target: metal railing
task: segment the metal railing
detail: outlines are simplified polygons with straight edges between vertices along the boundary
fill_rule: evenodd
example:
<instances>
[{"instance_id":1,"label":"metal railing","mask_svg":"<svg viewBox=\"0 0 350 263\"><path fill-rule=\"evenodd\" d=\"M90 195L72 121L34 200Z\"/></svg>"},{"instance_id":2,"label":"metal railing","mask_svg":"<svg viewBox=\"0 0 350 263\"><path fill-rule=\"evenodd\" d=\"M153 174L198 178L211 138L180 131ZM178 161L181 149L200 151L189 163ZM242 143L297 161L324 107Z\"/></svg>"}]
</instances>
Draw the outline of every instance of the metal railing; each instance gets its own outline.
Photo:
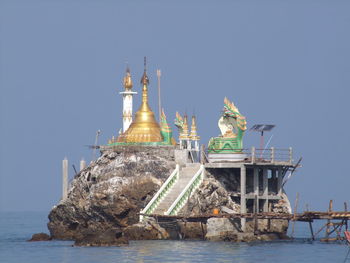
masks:
<instances>
[{"instance_id":1,"label":"metal railing","mask_svg":"<svg viewBox=\"0 0 350 263\"><path fill-rule=\"evenodd\" d=\"M151 200L143 210L141 210L140 214L150 214L156 209L159 204L167 194L175 183L176 183L179 177L179 165L177 164L175 169L172 173L157 192L153 197ZM143 217L144 216L140 215L140 221L143 221Z\"/></svg>"},{"instance_id":2,"label":"metal railing","mask_svg":"<svg viewBox=\"0 0 350 263\"><path fill-rule=\"evenodd\" d=\"M246 158L242 159L242 155L237 155L235 160L235 154L230 155L230 160L239 162L252 163L258 163L256 162L265 163L273 163L280 162L289 163L291 166L293 163L293 151L292 147L285 149L280 149L272 147L267 149L258 149L254 147L250 149L241 149L242 154L244 154ZM204 153L202 153L203 158L202 163L209 162L209 155L208 150L204 150ZM224 155L226 153L220 153Z\"/></svg>"},{"instance_id":3,"label":"metal railing","mask_svg":"<svg viewBox=\"0 0 350 263\"><path fill-rule=\"evenodd\" d=\"M201 165L200 168L183 190L181 193L174 202L164 214L167 215L176 215L187 202L192 193L197 189L202 182L204 178L204 172L205 170L204 165Z\"/></svg>"},{"instance_id":4,"label":"metal railing","mask_svg":"<svg viewBox=\"0 0 350 263\"><path fill-rule=\"evenodd\" d=\"M293 162L293 151L291 147L287 149L277 149L273 147L266 149L257 149L253 146L250 151L248 150L244 151L245 155L246 153L249 158L250 163L263 162L271 163L280 162L286 162L290 164L294 163Z\"/></svg>"}]
</instances>

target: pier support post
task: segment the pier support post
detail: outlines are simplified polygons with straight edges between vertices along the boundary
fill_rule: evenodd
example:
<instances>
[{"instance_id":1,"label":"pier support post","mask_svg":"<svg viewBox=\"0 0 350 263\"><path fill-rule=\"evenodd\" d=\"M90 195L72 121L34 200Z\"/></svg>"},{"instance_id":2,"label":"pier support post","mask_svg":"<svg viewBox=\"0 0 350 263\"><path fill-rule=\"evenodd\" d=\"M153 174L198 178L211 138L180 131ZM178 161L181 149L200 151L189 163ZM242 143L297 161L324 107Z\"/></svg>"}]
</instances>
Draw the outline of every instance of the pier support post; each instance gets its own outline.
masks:
<instances>
[{"instance_id":1,"label":"pier support post","mask_svg":"<svg viewBox=\"0 0 350 263\"><path fill-rule=\"evenodd\" d=\"M241 214L245 214L246 212L246 169L245 165L242 165L240 171L240 187L241 195L240 206L240 210ZM246 218L241 218L241 227L242 231L245 231Z\"/></svg>"},{"instance_id":2,"label":"pier support post","mask_svg":"<svg viewBox=\"0 0 350 263\"><path fill-rule=\"evenodd\" d=\"M265 167L263 170L263 195L264 201L263 212L268 212L268 171Z\"/></svg>"},{"instance_id":3,"label":"pier support post","mask_svg":"<svg viewBox=\"0 0 350 263\"><path fill-rule=\"evenodd\" d=\"M309 223L310 232L311 234L311 238L314 242L315 238L313 228L311 219L308 223Z\"/></svg>"},{"instance_id":4,"label":"pier support post","mask_svg":"<svg viewBox=\"0 0 350 263\"><path fill-rule=\"evenodd\" d=\"M62 160L62 200L66 200L66 199L68 195L68 162L67 158L64 158L63 162Z\"/></svg>"},{"instance_id":5,"label":"pier support post","mask_svg":"<svg viewBox=\"0 0 350 263\"><path fill-rule=\"evenodd\" d=\"M344 212L347 212L348 211L347 202L344 202ZM348 231L348 219L346 219L345 222L345 230Z\"/></svg>"},{"instance_id":6,"label":"pier support post","mask_svg":"<svg viewBox=\"0 0 350 263\"><path fill-rule=\"evenodd\" d=\"M259 209L259 169L256 167L254 167L254 172L253 176L254 174L253 182L254 194L257 200L256 203L256 205L255 209L258 213Z\"/></svg>"}]
</instances>

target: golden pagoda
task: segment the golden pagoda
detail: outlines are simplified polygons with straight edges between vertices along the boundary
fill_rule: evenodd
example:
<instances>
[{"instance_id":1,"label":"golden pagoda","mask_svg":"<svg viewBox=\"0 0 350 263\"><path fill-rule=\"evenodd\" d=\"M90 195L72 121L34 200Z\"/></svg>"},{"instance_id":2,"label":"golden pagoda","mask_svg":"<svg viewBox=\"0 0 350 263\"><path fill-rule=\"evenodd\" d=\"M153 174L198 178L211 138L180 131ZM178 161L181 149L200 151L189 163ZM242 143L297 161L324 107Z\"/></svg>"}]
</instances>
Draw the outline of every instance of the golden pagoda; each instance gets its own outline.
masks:
<instances>
[{"instance_id":1,"label":"golden pagoda","mask_svg":"<svg viewBox=\"0 0 350 263\"><path fill-rule=\"evenodd\" d=\"M193 114L192 119L191 131L190 136L191 140L196 141L196 140L200 140L200 138L197 134L197 127L196 122L196 118Z\"/></svg>"},{"instance_id":2,"label":"golden pagoda","mask_svg":"<svg viewBox=\"0 0 350 263\"><path fill-rule=\"evenodd\" d=\"M186 113L183 118L183 124L182 131L179 137L181 141L182 140L188 140L190 137L189 138L188 122L188 118Z\"/></svg>"},{"instance_id":3,"label":"golden pagoda","mask_svg":"<svg viewBox=\"0 0 350 263\"><path fill-rule=\"evenodd\" d=\"M149 80L146 71L146 56L144 62L144 71L143 75L141 79L142 91L142 103L138 111L136 112L135 117L132 122L128 129L118 137L117 142L120 143L156 143L163 142L163 138L161 134L161 130L159 125L155 118L155 116L150 107L148 103L148 88Z\"/></svg>"}]
</instances>

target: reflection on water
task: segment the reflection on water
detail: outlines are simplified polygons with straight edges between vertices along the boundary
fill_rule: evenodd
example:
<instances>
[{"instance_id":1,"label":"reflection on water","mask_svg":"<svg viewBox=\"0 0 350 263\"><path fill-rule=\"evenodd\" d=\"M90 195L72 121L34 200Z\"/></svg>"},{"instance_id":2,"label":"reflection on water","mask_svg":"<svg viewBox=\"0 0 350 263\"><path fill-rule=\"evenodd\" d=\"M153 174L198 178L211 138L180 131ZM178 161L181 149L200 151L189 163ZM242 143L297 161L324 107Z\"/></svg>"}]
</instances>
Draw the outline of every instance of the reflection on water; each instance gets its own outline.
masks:
<instances>
[{"instance_id":1,"label":"reflection on water","mask_svg":"<svg viewBox=\"0 0 350 263\"><path fill-rule=\"evenodd\" d=\"M343 261L348 248L343 244L326 244L318 242L311 242L300 238L292 242L288 241L244 243L189 241L131 241L129 246L121 247L103 247L99 248L89 247L72 247L72 242L57 241L45 242L26 242L34 232L46 232L46 213L28 213L6 214L0 213L0 262L13 263L23 262L30 263L50 262L55 263L84 263L89 262L94 263L145 262L224 262L247 263L257 262L262 263L271 263L275 262L292 263L316 262L320 263L339 262ZM296 226L296 237L309 237L308 229L306 225L301 224Z\"/></svg>"}]
</instances>

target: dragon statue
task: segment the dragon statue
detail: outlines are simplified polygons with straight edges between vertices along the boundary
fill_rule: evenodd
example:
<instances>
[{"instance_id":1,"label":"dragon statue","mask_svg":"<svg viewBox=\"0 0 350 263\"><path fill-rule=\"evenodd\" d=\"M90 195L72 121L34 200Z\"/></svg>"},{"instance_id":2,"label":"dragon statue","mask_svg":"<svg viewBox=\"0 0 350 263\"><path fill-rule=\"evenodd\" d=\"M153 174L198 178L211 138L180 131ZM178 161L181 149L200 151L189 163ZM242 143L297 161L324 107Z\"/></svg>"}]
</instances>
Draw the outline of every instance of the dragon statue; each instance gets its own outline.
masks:
<instances>
[{"instance_id":1,"label":"dragon statue","mask_svg":"<svg viewBox=\"0 0 350 263\"><path fill-rule=\"evenodd\" d=\"M184 140L189 139L189 135L188 124L187 116L186 114L183 118L177 111L176 113L176 117L174 121L175 126L178 128L179 132L179 136L180 140Z\"/></svg>"},{"instance_id":2,"label":"dragon statue","mask_svg":"<svg viewBox=\"0 0 350 263\"><path fill-rule=\"evenodd\" d=\"M236 106L225 97L224 102L224 107L222 115L219 120L218 123L221 133L221 137L211 138L208 146L208 153L238 153L242 152L243 144L243 136L246 129L246 118L241 114Z\"/></svg>"},{"instance_id":3,"label":"dragon statue","mask_svg":"<svg viewBox=\"0 0 350 263\"><path fill-rule=\"evenodd\" d=\"M177 111L176 113L176 117L174 121L175 126L178 128L179 132L179 134L183 134L183 130L184 122L182 117Z\"/></svg>"},{"instance_id":4,"label":"dragon statue","mask_svg":"<svg viewBox=\"0 0 350 263\"><path fill-rule=\"evenodd\" d=\"M167 145L175 145L176 143L176 142L172 135L172 131L170 127L167 122L165 112L164 114L164 109L162 109L161 116L160 126L161 128L161 132L163 139L163 143Z\"/></svg>"}]
</instances>

